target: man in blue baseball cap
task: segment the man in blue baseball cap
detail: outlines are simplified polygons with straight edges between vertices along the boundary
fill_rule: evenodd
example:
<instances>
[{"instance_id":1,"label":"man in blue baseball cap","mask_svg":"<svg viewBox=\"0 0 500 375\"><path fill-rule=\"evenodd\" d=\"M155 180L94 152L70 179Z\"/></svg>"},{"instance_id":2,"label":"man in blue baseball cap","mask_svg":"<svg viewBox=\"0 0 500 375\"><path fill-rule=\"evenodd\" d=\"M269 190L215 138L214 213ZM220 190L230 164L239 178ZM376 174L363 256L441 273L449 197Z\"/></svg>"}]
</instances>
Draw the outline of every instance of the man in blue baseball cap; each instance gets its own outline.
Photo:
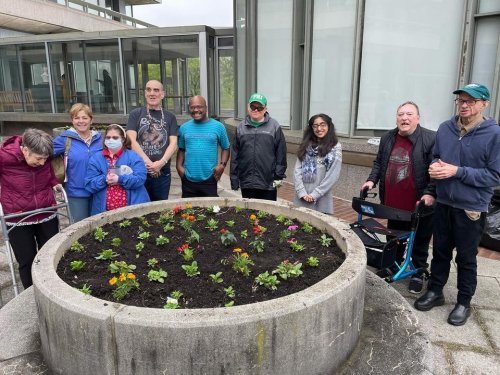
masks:
<instances>
[{"instance_id":1,"label":"man in blue baseball cap","mask_svg":"<svg viewBox=\"0 0 500 375\"><path fill-rule=\"evenodd\" d=\"M456 250L455 261L457 265L457 285L458 291L456 305L449 315L447 323L458 326L465 324L471 313L470 303L477 285L477 251L485 223L485 218L495 185L500 185L500 128L494 119L484 117L482 111L489 105L490 93L484 85L473 83L453 92L457 96L455 100L459 114L441 124L437 132L432 162L429 168L430 177L435 180L437 199L434 217L433 246L433 258L431 264L431 276L427 292L415 302L415 308L424 312L444 303L443 289L448 280L454 247Z\"/></svg>"}]
</instances>

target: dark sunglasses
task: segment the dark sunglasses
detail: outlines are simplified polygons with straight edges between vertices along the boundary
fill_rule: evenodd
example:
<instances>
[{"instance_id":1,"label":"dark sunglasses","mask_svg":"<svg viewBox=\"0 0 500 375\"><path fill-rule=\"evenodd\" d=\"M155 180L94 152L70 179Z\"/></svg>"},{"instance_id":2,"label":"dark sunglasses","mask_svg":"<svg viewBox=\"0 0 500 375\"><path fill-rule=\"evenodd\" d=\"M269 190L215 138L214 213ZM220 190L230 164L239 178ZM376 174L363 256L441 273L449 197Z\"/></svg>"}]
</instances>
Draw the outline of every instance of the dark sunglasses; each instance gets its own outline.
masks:
<instances>
[{"instance_id":1,"label":"dark sunglasses","mask_svg":"<svg viewBox=\"0 0 500 375\"><path fill-rule=\"evenodd\" d=\"M259 111L259 112L263 110L265 107L253 104L250 104L250 109L253 111Z\"/></svg>"}]
</instances>

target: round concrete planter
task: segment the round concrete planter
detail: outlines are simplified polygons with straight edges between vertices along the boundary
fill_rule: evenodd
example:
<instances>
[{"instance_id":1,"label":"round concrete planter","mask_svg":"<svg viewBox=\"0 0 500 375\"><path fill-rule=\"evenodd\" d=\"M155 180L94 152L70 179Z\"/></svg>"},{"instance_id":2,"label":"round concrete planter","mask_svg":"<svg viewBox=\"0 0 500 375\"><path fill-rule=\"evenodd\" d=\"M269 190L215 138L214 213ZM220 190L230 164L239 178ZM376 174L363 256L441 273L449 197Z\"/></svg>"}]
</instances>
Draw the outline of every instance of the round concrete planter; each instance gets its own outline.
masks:
<instances>
[{"instance_id":1,"label":"round concrete planter","mask_svg":"<svg viewBox=\"0 0 500 375\"><path fill-rule=\"evenodd\" d=\"M363 245L344 222L312 211L267 201L218 198L189 200L193 206L237 206L279 214L305 221L333 236L346 255L346 260L336 272L306 290L285 297L258 303L228 308L168 310L134 307L86 296L62 281L56 274L57 264L72 242L101 225L174 207L186 201L176 200L133 206L96 216L70 226L49 241L37 256L33 265L34 292L38 309L42 350L45 359L54 374L174 374L178 375L199 374L333 374L351 353L357 342L362 325L364 298L366 257Z\"/></svg>"}]
</instances>

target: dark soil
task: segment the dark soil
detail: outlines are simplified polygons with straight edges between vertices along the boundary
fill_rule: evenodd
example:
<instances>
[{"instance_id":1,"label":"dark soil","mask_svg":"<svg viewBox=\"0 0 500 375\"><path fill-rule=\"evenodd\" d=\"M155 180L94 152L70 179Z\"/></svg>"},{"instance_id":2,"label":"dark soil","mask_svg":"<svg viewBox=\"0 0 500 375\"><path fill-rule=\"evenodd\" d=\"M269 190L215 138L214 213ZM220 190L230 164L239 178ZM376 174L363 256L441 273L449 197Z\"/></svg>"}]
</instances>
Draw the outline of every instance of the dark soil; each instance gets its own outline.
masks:
<instances>
[{"instance_id":1,"label":"dark soil","mask_svg":"<svg viewBox=\"0 0 500 375\"><path fill-rule=\"evenodd\" d=\"M243 210L239 212L234 208L222 208L218 214L203 208L195 207L183 210L174 215L173 230L165 234L162 224L158 223L160 213L151 214L141 218L133 218L129 227L121 228L117 222L103 226L103 230L109 233L102 242L97 242L93 232L79 239L85 250L79 252L68 250L58 265L57 273L68 284L79 289L85 284L90 287L92 296L110 301L117 301L111 294L116 287L107 282L114 276L107 268L112 261L123 261L138 267L133 271L140 286L118 302L136 306L162 308L173 291L180 290L183 294L179 301L179 308L201 308L222 307L233 299L235 306L273 299L300 291L316 283L334 272L344 262L345 256L333 240L327 248L318 241L322 233L315 228L309 234L300 229L303 223L293 220L299 228L292 236L306 248L299 252L292 250L286 241L280 241L280 232L287 229L290 224L278 222L275 216L269 215L258 219L258 225L268 228L260 237L265 243L264 251L258 254L249 243L255 240L252 221L248 218L257 211ZM177 249L186 242L189 233L180 226L181 214L186 212L195 218L191 227L200 235L200 242L191 244L201 274L195 277L188 277L180 265L192 263L185 261ZM291 262L301 262L303 275L285 280L278 277L280 283L275 291L255 284L255 277L266 271L271 272L284 260ZM235 248L241 248L255 264L250 267L250 275L246 276L233 270L232 263ZM151 269L147 262L151 257L158 260L155 270L162 269L169 274L163 283L148 280L148 273ZM220 238L222 227L235 234L237 242L228 246L223 245ZM104 249L112 249L120 255L110 260L96 260L96 256ZM145 246L141 252L137 253L138 234L145 231L151 234L144 242ZM69 265L74 259L83 261L87 264L80 271L72 271ZM206 221L212 218L218 221L218 230L208 231ZM156 239L159 234L169 238L170 242L162 246L156 245ZM223 283L214 283L209 275L222 272ZM319 258L319 267L309 266L306 261L311 256ZM235 298L229 298L223 290L231 285L236 293ZM121 239L121 245L115 248L110 241L117 237ZM247 229L248 238L241 238L240 231ZM225 223L231 219L236 223L231 228ZM198 220L200 214L206 215L206 219Z\"/></svg>"}]
</instances>

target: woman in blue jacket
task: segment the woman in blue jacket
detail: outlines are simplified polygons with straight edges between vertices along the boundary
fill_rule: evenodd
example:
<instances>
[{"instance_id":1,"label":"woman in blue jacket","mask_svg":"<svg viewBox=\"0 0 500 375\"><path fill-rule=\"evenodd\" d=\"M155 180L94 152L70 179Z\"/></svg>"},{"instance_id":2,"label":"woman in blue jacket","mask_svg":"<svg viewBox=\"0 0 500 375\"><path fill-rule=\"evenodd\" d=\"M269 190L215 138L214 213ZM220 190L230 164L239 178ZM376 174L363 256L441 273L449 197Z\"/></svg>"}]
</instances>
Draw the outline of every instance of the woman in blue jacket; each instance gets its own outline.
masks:
<instances>
[{"instance_id":1,"label":"woman in blue jacket","mask_svg":"<svg viewBox=\"0 0 500 375\"><path fill-rule=\"evenodd\" d=\"M143 160L140 156L130 149L130 139L127 138L125 130L119 124L110 124L106 130L103 151L95 154L91 157L85 179L85 188L93 195L91 211L91 215L93 215L114 209L150 201L149 197L144 185L147 175L147 170Z\"/></svg>"},{"instance_id":2,"label":"woman in blue jacket","mask_svg":"<svg viewBox=\"0 0 500 375\"><path fill-rule=\"evenodd\" d=\"M81 103L75 103L69 111L71 117L73 126L54 139L54 157L58 157L64 154L65 162L65 176L64 187L68 196L69 207L75 223L90 216L91 200L91 195L85 188L85 176L89 160L94 153L102 151L102 138L99 132L89 129L92 123L93 115L89 106Z\"/></svg>"}]
</instances>

